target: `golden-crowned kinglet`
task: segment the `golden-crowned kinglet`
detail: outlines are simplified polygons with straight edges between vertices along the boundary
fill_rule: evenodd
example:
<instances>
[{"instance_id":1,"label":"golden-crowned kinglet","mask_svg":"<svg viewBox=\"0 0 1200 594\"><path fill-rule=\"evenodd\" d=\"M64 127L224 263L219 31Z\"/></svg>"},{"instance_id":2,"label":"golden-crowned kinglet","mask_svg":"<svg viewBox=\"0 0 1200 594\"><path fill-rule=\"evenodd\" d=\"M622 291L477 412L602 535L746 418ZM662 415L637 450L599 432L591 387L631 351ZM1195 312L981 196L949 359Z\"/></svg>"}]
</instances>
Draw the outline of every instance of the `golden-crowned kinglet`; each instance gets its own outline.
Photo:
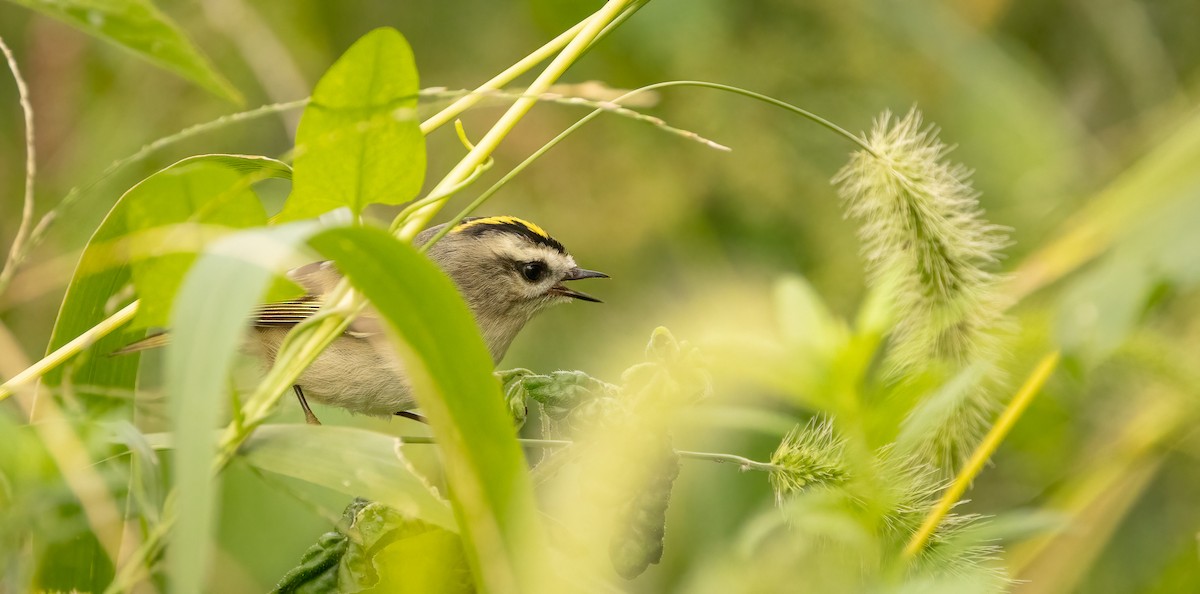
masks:
<instances>
[{"instance_id":1,"label":"golden-crowned kinglet","mask_svg":"<svg viewBox=\"0 0 1200 594\"><path fill-rule=\"evenodd\" d=\"M474 315L495 363L500 361L518 332L533 316L550 305L575 299L596 302L600 300L565 286L562 282L590 278L608 278L604 273L579 268L564 246L535 224L510 216L465 219L428 250L427 255L452 278ZM401 415L420 418L407 412L416 406L403 370L383 338L383 321L368 308L351 323L345 334L334 341L298 379L294 388L309 423L318 423L305 399L341 407L357 413L379 416ZM315 262L290 271L289 276L307 291L300 299L259 306L254 313L252 343L268 363L272 363L283 339L291 327L315 314L322 305L322 297L343 278L331 262ZM130 352L165 344L166 335L148 338L117 352ZM443 228L444 224L425 230L415 238L416 245L423 245Z\"/></svg>"}]
</instances>

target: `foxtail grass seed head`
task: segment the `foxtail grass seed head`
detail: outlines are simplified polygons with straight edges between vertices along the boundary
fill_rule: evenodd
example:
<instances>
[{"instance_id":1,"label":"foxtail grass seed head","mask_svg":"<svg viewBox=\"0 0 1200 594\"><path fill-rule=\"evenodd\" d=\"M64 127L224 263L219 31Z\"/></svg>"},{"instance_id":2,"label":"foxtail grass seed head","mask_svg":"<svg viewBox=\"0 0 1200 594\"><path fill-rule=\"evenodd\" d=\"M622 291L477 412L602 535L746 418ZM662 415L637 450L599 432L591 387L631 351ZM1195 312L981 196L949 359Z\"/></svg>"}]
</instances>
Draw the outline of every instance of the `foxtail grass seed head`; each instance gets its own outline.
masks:
<instances>
[{"instance_id":1,"label":"foxtail grass seed head","mask_svg":"<svg viewBox=\"0 0 1200 594\"><path fill-rule=\"evenodd\" d=\"M775 492L777 503L782 504L787 496L813 486L832 486L841 484L848 476L844 459L845 441L835 434L832 422L828 419L820 420L814 418L807 425L794 427L783 440L771 458L771 463L780 468L770 473L770 481Z\"/></svg>"},{"instance_id":2,"label":"foxtail grass seed head","mask_svg":"<svg viewBox=\"0 0 1200 594\"><path fill-rule=\"evenodd\" d=\"M866 141L871 151L857 151L832 180L845 204L847 216L857 220L871 285L893 280L897 287L894 299L896 325L892 337L891 363L899 370L910 369L932 358L959 363L970 361L989 351L993 344L992 331L1001 323L1003 308L996 291L998 277L987 269L995 264L1008 241L1005 229L988 223L978 203L978 194L969 183L970 171L945 159L952 148L939 141L937 127L923 125L920 113L914 109L901 119L887 111L879 118Z\"/></svg>"}]
</instances>

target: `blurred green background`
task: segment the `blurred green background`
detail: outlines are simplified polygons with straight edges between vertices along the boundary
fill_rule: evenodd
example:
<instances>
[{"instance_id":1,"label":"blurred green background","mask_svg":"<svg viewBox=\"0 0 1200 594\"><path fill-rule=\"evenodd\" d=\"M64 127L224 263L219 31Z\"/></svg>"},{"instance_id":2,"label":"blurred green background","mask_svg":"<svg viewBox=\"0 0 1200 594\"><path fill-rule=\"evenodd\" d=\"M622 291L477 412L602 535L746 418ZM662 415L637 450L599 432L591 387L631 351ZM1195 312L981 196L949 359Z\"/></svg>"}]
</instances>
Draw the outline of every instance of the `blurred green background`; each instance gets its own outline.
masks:
<instances>
[{"instance_id":1,"label":"blurred green background","mask_svg":"<svg viewBox=\"0 0 1200 594\"><path fill-rule=\"evenodd\" d=\"M971 492L967 511L992 514L1053 504L1059 488L1168 392L1182 397L1194 412L1200 371L1195 229L1200 223L1200 159L1183 169L1171 195L1162 195L1153 170L1115 193L1113 182L1183 129L1199 143L1200 5L1193 0L898 1L654 0L570 71L564 80L632 88L666 79L697 79L737 85L803 106L857 132L886 109L903 113L916 104L957 148L952 157L970 167L990 221L1013 229L1004 269L1009 271L1089 218L1084 206L1109 199L1098 260L1022 302L1012 369L1024 370L1054 343L1067 347L1068 364L1034 405ZM834 314L853 319L865 292L858 242L829 181L852 149L844 140L765 105L704 89L665 90L650 113L733 148L719 153L612 115L590 124L517 178L481 211L535 220L568 246L581 265L610 273L614 280L588 288L607 304L562 306L532 322L500 367L583 370L612 379L636 360L653 326L666 325L680 338L728 349L731 337L773 333L772 287L781 274L806 276ZM399 29L413 46L423 86L473 87L596 9L597 3L453 1L158 1L246 97L246 107L303 98L327 66L360 35L384 24ZM123 51L16 5L0 2L0 35L13 47L31 88L37 131L39 213L140 145L240 108ZM1200 592L1200 441L1184 426L1133 459L1132 468L1153 467L1107 534L1092 534L1099 548L1066 592ZM162 152L91 189L57 226L0 301L0 317L29 360L41 356L78 251L118 196L134 182L186 155L219 152L280 155L289 150L297 111L206 134ZM263 591L290 567L347 503L342 495L234 467L224 486L216 591ZM726 556L743 535L742 523L774 504L767 480L722 465L685 464L671 509L664 562L632 587L650 593L705 581L707 560ZM681 429L678 447L730 451L765 460L781 436L779 419L808 413L717 360L717 397ZM22 120L10 76L0 76L0 232L7 243L19 220L23 164ZM492 181L585 112L568 106L541 105L501 147ZM451 132L429 137L431 180L451 166L463 150ZM406 422L375 422L318 409L325 422L364 424L395 433L422 431ZM468 113L465 128L477 137L500 111L493 107ZM711 430L704 418L745 413L744 429ZM285 406L284 420L299 421L299 412ZM762 408L780 413L756 420Z\"/></svg>"}]
</instances>

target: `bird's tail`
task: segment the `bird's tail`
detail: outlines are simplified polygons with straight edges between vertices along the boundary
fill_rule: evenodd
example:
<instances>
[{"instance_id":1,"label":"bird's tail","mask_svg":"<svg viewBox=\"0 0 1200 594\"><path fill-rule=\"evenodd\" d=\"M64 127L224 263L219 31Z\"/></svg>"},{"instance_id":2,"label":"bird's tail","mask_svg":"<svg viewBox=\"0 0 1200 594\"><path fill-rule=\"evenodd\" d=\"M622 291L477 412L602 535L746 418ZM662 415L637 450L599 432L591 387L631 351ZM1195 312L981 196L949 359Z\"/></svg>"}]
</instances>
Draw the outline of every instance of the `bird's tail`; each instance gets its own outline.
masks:
<instances>
[{"instance_id":1,"label":"bird's tail","mask_svg":"<svg viewBox=\"0 0 1200 594\"><path fill-rule=\"evenodd\" d=\"M162 347L166 345L170 342L169 334L165 331L150 335L142 339L129 344L110 353L109 356L115 356L128 354Z\"/></svg>"}]
</instances>

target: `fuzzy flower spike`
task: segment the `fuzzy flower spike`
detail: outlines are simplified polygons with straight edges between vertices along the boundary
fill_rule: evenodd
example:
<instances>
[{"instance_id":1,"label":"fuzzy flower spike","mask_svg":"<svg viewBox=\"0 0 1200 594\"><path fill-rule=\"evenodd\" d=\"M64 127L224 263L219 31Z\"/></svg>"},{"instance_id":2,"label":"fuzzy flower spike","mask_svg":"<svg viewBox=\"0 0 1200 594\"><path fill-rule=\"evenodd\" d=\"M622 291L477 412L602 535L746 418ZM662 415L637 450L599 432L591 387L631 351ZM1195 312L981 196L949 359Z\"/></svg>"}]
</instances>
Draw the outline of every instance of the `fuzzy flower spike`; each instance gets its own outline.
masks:
<instances>
[{"instance_id":1,"label":"fuzzy flower spike","mask_svg":"<svg viewBox=\"0 0 1200 594\"><path fill-rule=\"evenodd\" d=\"M892 285L896 322L892 337L891 361L899 372L919 366L933 358L960 364L988 357L993 342L992 331L1001 323L1003 307L996 293L997 276L987 270L997 262L999 250L1009 244L1005 229L986 222L969 179L971 172L963 166L945 160L952 148L940 142L935 126L923 126L921 115L915 108L899 120L887 111L878 119L866 142L872 151L857 151L832 180L847 208L847 215L857 220L871 285Z\"/></svg>"}]
</instances>

